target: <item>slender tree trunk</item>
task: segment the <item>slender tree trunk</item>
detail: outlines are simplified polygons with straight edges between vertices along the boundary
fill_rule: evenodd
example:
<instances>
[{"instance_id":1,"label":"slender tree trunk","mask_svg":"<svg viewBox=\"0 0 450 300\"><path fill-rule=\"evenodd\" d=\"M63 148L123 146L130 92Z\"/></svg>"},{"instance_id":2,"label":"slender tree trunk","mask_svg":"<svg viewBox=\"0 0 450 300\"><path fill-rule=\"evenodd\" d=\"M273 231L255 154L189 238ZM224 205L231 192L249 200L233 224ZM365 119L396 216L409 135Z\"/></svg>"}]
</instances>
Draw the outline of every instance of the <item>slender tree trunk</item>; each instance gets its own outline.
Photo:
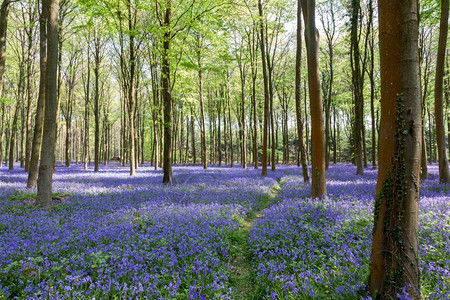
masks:
<instances>
[{"instance_id":1,"label":"slender tree trunk","mask_svg":"<svg viewBox=\"0 0 450 300\"><path fill-rule=\"evenodd\" d=\"M32 88L32 79L34 55L32 51L34 26L27 30L27 35L28 39L27 44L27 96L26 131L26 135L25 156L25 172L29 171L31 157L32 137L32 95L33 97ZM32 22L32 8L30 4L29 19L30 25Z\"/></svg>"},{"instance_id":2,"label":"slender tree trunk","mask_svg":"<svg viewBox=\"0 0 450 300\"><path fill-rule=\"evenodd\" d=\"M388 299L400 292L405 287L411 299L420 299L418 253L418 216L419 178L422 134L421 109L421 98L418 53L418 4L416 0L404 0L400 1L378 0L379 14L381 74L381 118L380 139L382 146L379 152L379 167L375 208L371 261L371 267L369 288L371 293L377 295L377 299Z\"/></svg>"},{"instance_id":3,"label":"slender tree trunk","mask_svg":"<svg viewBox=\"0 0 450 300\"><path fill-rule=\"evenodd\" d=\"M441 0L441 12L440 31L436 66L435 87L435 109L436 131L438 153L439 171L439 179L440 183L450 183L450 174L448 162L445 138L444 108L443 105L443 83L445 60L445 56L447 40L448 30L449 4L449 0Z\"/></svg>"},{"instance_id":4,"label":"slender tree trunk","mask_svg":"<svg viewBox=\"0 0 450 300\"><path fill-rule=\"evenodd\" d=\"M9 170L13 170L14 168L14 160L15 162L14 149L15 147L17 127L18 117L20 109L20 102L19 98L16 104L16 105L11 127L11 132L9 146Z\"/></svg>"},{"instance_id":5,"label":"slender tree trunk","mask_svg":"<svg viewBox=\"0 0 450 300\"><path fill-rule=\"evenodd\" d=\"M95 86L94 87L94 124L95 128L94 135L94 172L99 172L100 150L100 109L99 80L100 58L100 39L98 36L94 38L94 81Z\"/></svg>"},{"instance_id":6,"label":"slender tree trunk","mask_svg":"<svg viewBox=\"0 0 450 300\"><path fill-rule=\"evenodd\" d=\"M172 104L170 72L170 51L171 33L169 28L165 28L163 36L162 66L162 93L164 108L164 142L163 181L164 184L173 184L172 173ZM172 0L168 0L166 4L166 8L164 20L164 26L169 27L171 22L172 14Z\"/></svg>"},{"instance_id":7,"label":"slender tree trunk","mask_svg":"<svg viewBox=\"0 0 450 300\"><path fill-rule=\"evenodd\" d=\"M201 115L201 136L202 156L202 160L203 168L207 170L207 154L206 133L206 129L205 112L204 108L203 89L202 70L202 66L200 56L200 51L199 49L198 52L198 68L199 66L198 74L199 92L199 96ZM200 50L200 40L199 41L199 45L198 46ZM211 151L213 151L212 148Z\"/></svg>"},{"instance_id":8,"label":"slender tree trunk","mask_svg":"<svg viewBox=\"0 0 450 300\"><path fill-rule=\"evenodd\" d=\"M261 0L258 0L258 7L260 19L260 43L262 62L263 69L264 91L264 102L263 125L263 136L262 159L262 176L267 176L267 146L268 142L267 137L268 133L269 109L269 91L267 71L266 58L266 51L264 29L262 2Z\"/></svg>"},{"instance_id":9,"label":"slender tree trunk","mask_svg":"<svg viewBox=\"0 0 450 300\"><path fill-rule=\"evenodd\" d=\"M19 79L16 105L12 123L11 139L10 143L9 156L9 170L14 170L14 163L15 159L14 150L16 141L17 125L20 111L24 104L23 100L24 96L25 80L25 74L24 57L21 57L19 65ZM17 147L16 155L19 159L19 147ZM23 136L20 142L21 145L23 140ZM20 133L23 135L23 129ZM21 166L22 168L22 163Z\"/></svg>"},{"instance_id":10,"label":"slender tree trunk","mask_svg":"<svg viewBox=\"0 0 450 300\"><path fill-rule=\"evenodd\" d=\"M88 166L89 154L89 128L90 126L89 121L90 115L89 111L90 93L90 46L88 43L87 48L87 76L85 90L85 100L84 123L84 142L83 149L84 155L83 159L84 163L84 170L87 170ZM90 44L90 38L89 36L88 41Z\"/></svg>"},{"instance_id":11,"label":"slender tree trunk","mask_svg":"<svg viewBox=\"0 0 450 300\"><path fill-rule=\"evenodd\" d=\"M45 104L45 73L47 62L47 33L46 29L48 14L48 7L47 0L42 0L42 10L40 14L39 31L40 29L40 75L38 101L35 118L35 124L31 154L28 178L27 183L27 188L32 188L36 186L37 182L37 177L39 158L41 149L42 141L43 128Z\"/></svg>"},{"instance_id":12,"label":"slender tree trunk","mask_svg":"<svg viewBox=\"0 0 450 300\"><path fill-rule=\"evenodd\" d=\"M194 107L190 106L190 113L191 131L192 155L192 163L195 165L197 162L196 154L195 137L195 128L193 108Z\"/></svg>"},{"instance_id":13,"label":"slender tree trunk","mask_svg":"<svg viewBox=\"0 0 450 300\"><path fill-rule=\"evenodd\" d=\"M304 182L309 182L309 171L307 161L307 154L305 150L305 144L303 132L303 128L304 124L302 115L301 98L301 73L302 45L302 41L301 34L302 36L301 15L301 1L299 0L297 7L297 37L296 61L295 84L295 98L296 112L297 130L299 149L300 154L299 156L302 168L302 171Z\"/></svg>"},{"instance_id":14,"label":"slender tree trunk","mask_svg":"<svg viewBox=\"0 0 450 300\"><path fill-rule=\"evenodd\" d=\"M1 112L0 137L0 167L4 166L3 165L3 143L5 124L5 112L6 106L5 108L5 103L2 103L1 106Z\"/></svg>"},{"instance_id":15,"label":"slender tree trunk","mask_svg":"<svg viewBox=\"0 0 450 300\"><path fill-rule=\"evenodd\" d=\"M247 161L246 140L246 136L245 115L245 88L246 74L245 66L241 66L240 68L241 90L241 126L240 131L241 129L241 137L242 159L242 164L243 168L247 168Z\"/></svg>"},{"instance_id":16,"label":"slender tree trunk","mask_svg":"<svg viewBox=\"0 0 450 300\"><path fill-rule=\"evenodd\" d=\"M135 116L135 107L136 103L135 94L135 72L136 62L135 51L134 34L130 34L129 39L129 61L130 65L129 78L128 101L129 127L129 142L130 146L129 150L130 160L130 176L134 176L136 167L135 138L135 131L136 127ZM129 16L128 21L129 21L128 28L131 33L135 28L135 24L133 23L137 15L132 16L132 12L131 3L128 3Z\"/></svg>"},{"instance_id":17,"label":"slender tree trunk","mask_svg":"<svg viewBox=\"0 0 450 300\"><path fill-rule=\"evenodd\" d=\"M326 194L325 163L324 121L322 100L320 90L319 68L318 45L319 35L315 25L315 0L302 0L302 9L304 16L306 26L305 35L307 53L308 75L309 94L310 100L311 124L311 139L312 145L311 149L312 171L311 197L315 198L324 198Z\"/></svg>"},{"instance_id":18,"label":"slender tree trunk","mask_svg":"<svg viewBox=\"0 0 450 300\"><path fill-rule=\"evenodd\" d=\"M221 131L221 114L222 104L222 100L219 100L219 103L217 108L218 118L218 158L219 168L222 164L222 143L221 138L222 140Z\"/></svg>"},{"instance_id":19,"label":"slender tree trunk","mask_svg":"<svg viewBox=\"0 0 450 300\"><path fill-rule=\"evenodd\" d=\"M228 72L227 75L227 87L228 113L229 127L230 147L230 167L232 168L234 164L234 158L233 139L232 125L231 112L231 103L230 86L229 88L230 80Z\"/></svg>"},{"instance_id":20,"label":"slender tree trunk","mask_svg":"<svg viewBox=\"0 0 450 300\"><path fill-rule=\"evenodd\" d=\"M363 146L362 133L363 129L361 125L363 121L363 102L362 81L362 77L360 65L361 56L360 56L358 32L360 15L360 0L352 0L351 13L351 55L352 77L352 82L354 102L354 129L353 133L354 141L354 155L355 163L357 168L356 173L358 175L364 175L363 162Z\"/></svg>"},{"instance_id":21,"label":"slender tree trunk","mask_svg":"<svg viewBox=\"0 0 450 300\"><path fill-rule=\"evenodd\" d=\"M48 6L47 43L48 47L47 56L47 64L45 80L46 92L46 97L45 112L43 134L43 144L47 146L41 149L41 162L39 168L39 173L37 185L37 193L36 204L45 207L49 207L53 205L52 198L52 180L54 161L55 144L56 134L55 130L56 126L56 116L58 107L57 86L58 45L58 20L59 0L48 0Z\"/></svg>"},{"instance_id":22,"label":"slender tree trunk","mask_svg":"<svg viewBox=\"0 0 450 300\"><path fill-rule=\"evenodd\" d=\"M372 168L376 170L376 128L375 109L374 105L375 99L375 88L374 67L375 55L374 51L375 45L375 36L373 28L373 1L369 0L368 6L369 10L369 21L370 23L369 28L370 32L369 47L369 51L370 55L368 72L370 84L370 100L371 122L371 150Z\"/></svg>"},{"instance_id":23,"label":"slender tree trunk","mask_svg":"<svg viewBox=\"0 0 450 300\"><path fill-rule=\"evenodd\" d=\"M2 95L3 87L3 76L5 71L6 53L6 47L7 41L6 43L7 33L7 25L9 10L9 6L11 2L11 0L3 0L3 1L0 8L0 95Z\"/></svg>"}]
</instances>

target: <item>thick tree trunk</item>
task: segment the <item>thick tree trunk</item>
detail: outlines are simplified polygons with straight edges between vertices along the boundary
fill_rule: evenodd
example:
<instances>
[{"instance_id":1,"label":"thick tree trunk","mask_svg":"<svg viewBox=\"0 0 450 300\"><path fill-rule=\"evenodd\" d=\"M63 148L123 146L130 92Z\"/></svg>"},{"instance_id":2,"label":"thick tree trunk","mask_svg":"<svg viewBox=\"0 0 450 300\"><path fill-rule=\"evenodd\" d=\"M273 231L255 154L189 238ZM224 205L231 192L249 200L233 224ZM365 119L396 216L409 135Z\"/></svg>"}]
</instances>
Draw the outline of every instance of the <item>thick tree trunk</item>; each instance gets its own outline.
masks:
<instances>
[{"instance_id":1,"label":"thick tree trunk","mask_svg":"<svg viewBox=\"0 0 450 300\"><path fill-rule=\"evenodd\" d=\"M449 8L449 0L442 0L441 5L441 14L440 29L438 50L436 66L435 87L435 111L436 129L439 169L439 179L440 183L450 183L450 174L448 162L445 138L444 108L443 105L443 83L445 60L445 54L447 41Z\"/></svg>"},{"instance_id":2,"label":"thick tree trunk","mask_svg":"<svg viewBox=\"0 0 450 300\"><path fill-rule=\"evenodd\" d=\"M47 35L46 26L48 15L48 9L47 0L42 0L42 10L40 16L39 28L40 32L40 72L39 91L35 119L35 126L34 130L29 169L27 184L27 188L32 188L36 186L37 182L37 177L39 158L42 144L42 140L45 104L45 73L47 62Z\"/></svg>"},{"instance_id":3,"label":"thick tree trunk","mask_svg":"<svg viewBox=\"0 0 450 300\"><path fill-rule=\"evenodd\" d=\"M296 112L297 130L299 149L300 154L299 156L302 168L302 171L304 182L309 182L309 171L307 161L307 154L305 150L305 144L303 132L303 128L304 124L303 120L301 102L301 73L302 43L302 39L301 37L302 33L301 18L301 1L299 0L297 7L297 39L296 60L295 83L295 98Z\"/></svg>"},{"instance_id":4,"label":"thick tree trunk","mask_svg":"<svg viewBox=\"0 0 450 300\"><path fill-rule=\"evenodd\" d=\"M43 136L43 145L46 145L41 150L41 162L39 168L39 173L37 185L37 193L36 204L41 206L48 207L52 206L52 180L54 161L55 144L56 134L55 130L56 126L56 116L58 107L57 86L58 45L58 20L59 0L48 0L48 6L47 43L48 47L47 56L47 64L45 80L46 92L46 99L44 123Z\"/></svg>"},{"instance_id":5,"label":"thick tree trunk","mask_svg":"<svg viewBox=\"0 0 450 300\"><path fill-rule=\"evenodd\" d=\"M382 145L379 152L379 168L375 209L371 261L370 283L369 287L372 294L376 293L378 299L387 299L401 292L402 288L406 289L412 299L420 299L419 286L418 245L418 208L420 159L422 142L421 101L418 53L418 4L416 0L407 0L399 1L382 0L378 1L379 11L381 78L381 116L380 141Z\"/></svg>"},{"instance_id":6,"label":"thick tree trunk","mask_svg":"<svg viewBox=\"0 0 450 300\"><path fill-rule=\"evenodd\" d=\"M324 119L322 101L320 88L318 46L319 35L315 25L315 0L302 0L302 9L305 21L305 36L307 53L308 75L309 94L310 102L311 124L311 145L312 176L311 195L314 198L324 198L326 194L325 163Z\"/></svg>"}]
</instances>

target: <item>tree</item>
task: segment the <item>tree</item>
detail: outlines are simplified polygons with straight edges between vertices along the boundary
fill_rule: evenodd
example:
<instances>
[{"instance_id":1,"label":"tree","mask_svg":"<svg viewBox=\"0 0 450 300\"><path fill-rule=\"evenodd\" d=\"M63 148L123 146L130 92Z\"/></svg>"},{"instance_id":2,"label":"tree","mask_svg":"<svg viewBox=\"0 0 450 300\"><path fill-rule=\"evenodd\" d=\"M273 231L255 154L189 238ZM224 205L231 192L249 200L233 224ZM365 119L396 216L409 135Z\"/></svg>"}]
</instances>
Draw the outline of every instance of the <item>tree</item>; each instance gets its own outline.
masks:
<instances>
[{"instance_id":1,"label":"tree","mask_svg":"<svg viewBox=\"0 0 450 300\"><path fill-rule=\"evenodd\" d=\"M258 8L260 20L259 19L260 25L259 23L260 31L260 44L262 61L264 86L264 103L263 126L263 135L262 158L262 176L267 176L267 135L269 112L269 97L268 76L268 72L266 62L266 53L265 38L263 16L262 1L260 0L258 2Z\"/></svg>"},{"instance_id":2,"label":"tree","mask_svg":"<svg viewBox=\"0 0 450 300\"><path fill-rule=\"evenodd\" d=\"M0 95L2 94L3 84L3 76L5 71L6 53L6 48L7 28L7 24L10 4L14 1L8 0L3 0L3 1L0 8Z\"/></svg>"},{"instance_id":3,"label":"tree","mask_svg":"<svg viewBox=\"0 0 450 300\"><path fill-rule=\"evenodd\" d=\"M295 73L295 101L296 111L297 131L299 147L299 159L301 163L304 182L309 182L309 171L307 161L307 154L305 150L305 144L303 132L303 122L301 102L301 76L302 42L302 38L301 13L301 1L298 1L297 10L297 31L296 35L297 39L296 60Z\"/></svg>"},{"instance_id":4,"label":"tree","mask_svg":"<svg viewBox=\"0 0 450 300\"><path fill-rule=\"evenodd\" d=\"M99 171L100 153L100 106L99 77L100 77L99 73L103 57L101 51L104 43L102 38L100 37L101 33L94 29L94 36L93 40L94 52L94 84L95 82L94 91L94 121L95 125L94 138L94 171ZM130 174L132 172L130 166Z\"/></svg>"},{"instance_id":5,"label":"tree","mask_svg":"<svg viewBox=\"0 0 450 300\"><path fill-rule=\"evenodd\" d=\"M450 183L450 175L445 140L445 130L443 100L443 84L445 60L445 54L447 41L449 9L449 0L442 0L441 5L441 9L440 28L438 49L436 66L435 89L435 108L436 130L438 151L439 169L439 181L442 183Z\"/></svg>"},{"instance_id":6,"label":"tree","mask_svg":"<svg viewBox=\"0 0 450 300\"><path fill-rule=\"evenodd\" d=\"M172 73L171 60L171 45L173 41L180 33L192 28L196 21L201 20L203 16L215 10L224 4L223 2L207 1L203 1L196 3L195 0L189 1L184 1L174 9L172 0L166 0L162 1L156 0L156 15L161 33L162 38L161 61L161 89L162 101L164 106L163 113L164 134L163 165L163 184L172 184L172 167L173 159L172 155L173 149L172 143L173 127L173 104L172 93L174 81L171 80Z\"/></svg>"},{"instance_id":7,"label":"tree","mask_svg":"<svg viewBox=\"0 0 450 300\"><path fill-rule=\"evenodd\" d=\"M364 175L363 162L363 157L362 146L364 142L363 139L363 116L364 112L363 105L364 101L363 96L363 73L360 64L361 58L359 46L359 37L358 32L360 16L360 0L352 0L351 11L351 56L352 78L352 83L354 103L354 123L353 125L354 131L353 135L354 139L354 156L357 169L355 174Z\"/></svg>"},{"instance_id":8,"label":"tree","mask_svg":"<svg viewBox=\"0 0 450 300\"><path fill-rule=\"evenodd\" d=\"M52 181L54 161L55 146L56 134L55 130L58 104L57 91L57 76L58 54L58 22L59 0L48 0L47 4L48 8L47 39L47 63L45 77L46 97L43 132L43 144L47 146L41 148L41 162L39 168L39 173L37 185L37 195L36 204L46 207L52 206Z\"/></svg>"},{"instance_id":9,"label":"tree","mask_svg":"<svg viewBox=\"0 0 450 300\"><path fill-rule=\"evenodd\" d=\"M421 98L418 53L418 1L414 0L393 1L387 0L380 0L378 4L379 12L379 30L381 73L381 117L380 140L382 144L379 153L379 168L374 217L370 279L369 287L372 294L376 294L378 299L387 299L400 292L405 286L411 298L420 300L419 287L418 246L418 209L420 158L422 145Z\"/></svg>"},{"instance_id":10,"label":"tree","mask_svg":"<svg viewBox=\"0 0 450 300\"><path fill-rule=\"evenodd\" d=\"M311 196L314 198L322 198L326 196L325 161L324 121L322 101L320 87L319 70L318 47L319 35L315 25L315 0L301 0L303 13L305 22L305 36L307 55L308 79L310 107L311 121L311 152L312 174Z\"/></svg>"},{"instance_id":11,"label":"tree","mask_svg":"<svg viewBox=\"0 0 450 300\"><path fill-rule=\"evenodd\" d=\"M34 130L29 169L27 184L27 188L35 187L37 183L37 177L39 158L41 150L44 120L45 106L45 75L47 64L47 29L48 9L47 0L42 0L42 7L39 19L39 29L40 39L39 43L40 63L40 73L38 99L35 120L35 126Z\"/></svg>"}]
</instances>

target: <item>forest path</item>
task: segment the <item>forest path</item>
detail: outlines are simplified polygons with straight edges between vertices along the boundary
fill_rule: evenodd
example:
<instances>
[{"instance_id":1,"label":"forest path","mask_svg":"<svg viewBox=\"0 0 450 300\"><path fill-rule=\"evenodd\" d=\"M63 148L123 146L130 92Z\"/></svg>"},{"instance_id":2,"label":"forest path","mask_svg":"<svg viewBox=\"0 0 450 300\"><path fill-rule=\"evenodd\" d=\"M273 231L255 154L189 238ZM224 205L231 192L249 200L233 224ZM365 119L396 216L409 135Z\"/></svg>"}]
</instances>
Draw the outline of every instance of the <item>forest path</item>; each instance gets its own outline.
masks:
<instances>
[{"instance_id":1,"label":"forest path","mask_svg":"<svg viewBox=\"0 0 450 300\"><path fill-rule=\"evenodd\" d=\"M270 206L273 201L280 191L282 184L280 180L277 180L277 184L274 185L269 193L260 199L259 205L259 209L240 221L240 228L232 238L231 254L232 260L230 264L230 269L232 274L230 280L232 290L231 293L233 299L260 299L258 293L255 289L257 286L254 281L254 274L252 262L252 254L250 253L249 236L250 231L255 223L258 219L264 217L262 211Z\"/></svg>"}]
</instances>

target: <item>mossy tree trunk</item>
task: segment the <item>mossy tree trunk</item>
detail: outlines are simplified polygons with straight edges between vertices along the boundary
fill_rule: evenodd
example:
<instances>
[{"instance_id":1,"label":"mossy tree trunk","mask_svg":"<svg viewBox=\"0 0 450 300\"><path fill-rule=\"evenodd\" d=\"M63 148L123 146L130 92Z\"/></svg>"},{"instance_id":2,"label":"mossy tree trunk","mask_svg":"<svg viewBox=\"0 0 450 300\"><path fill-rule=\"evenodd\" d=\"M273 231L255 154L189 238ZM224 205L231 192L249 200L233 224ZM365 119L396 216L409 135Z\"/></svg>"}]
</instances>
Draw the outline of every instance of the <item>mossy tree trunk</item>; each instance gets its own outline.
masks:
<instances>
[{"instance_id":1,"label":"mossy tree trunk","mask_svg":"<svg viewBox=\"0 0 450 300\"><path fill-rule=\"evenodd\" d=\"M378 299L386 299L400 292L405 286L412 299L419 299L418 236L418 209L420 161L422 141L421 99L418 52L418 4L416 0L405 0L399 1L379 0L379 12L381 75L381 116L380 141L382 145L379 152L379 168L374 219L374 226L372 246L370 280L369 287L372 294L376 294Z\"/></svg>"}]
</instances>

